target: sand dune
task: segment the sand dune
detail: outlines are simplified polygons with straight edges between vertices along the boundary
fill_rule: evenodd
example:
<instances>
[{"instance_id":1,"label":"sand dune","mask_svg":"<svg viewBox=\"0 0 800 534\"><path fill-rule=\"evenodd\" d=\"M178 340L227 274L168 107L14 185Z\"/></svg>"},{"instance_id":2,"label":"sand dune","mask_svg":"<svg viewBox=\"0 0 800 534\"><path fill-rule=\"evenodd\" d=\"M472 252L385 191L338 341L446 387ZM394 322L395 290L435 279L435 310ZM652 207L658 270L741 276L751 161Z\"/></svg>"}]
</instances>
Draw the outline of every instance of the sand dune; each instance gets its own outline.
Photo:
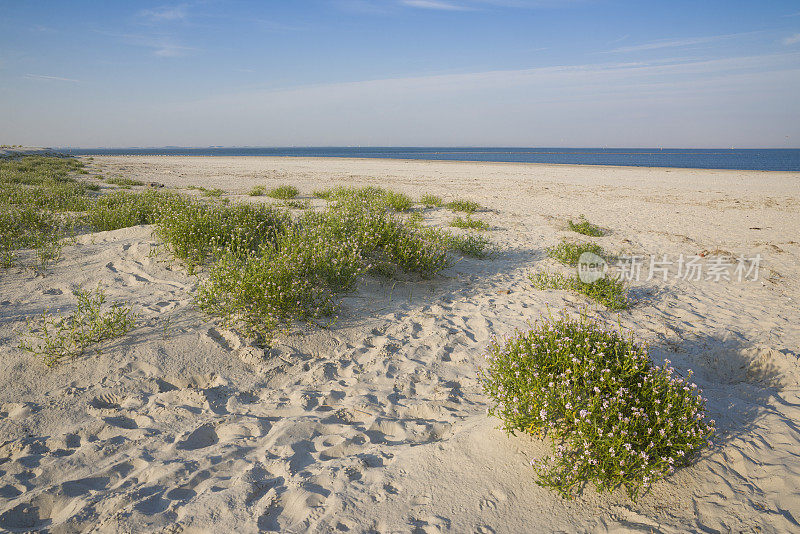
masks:
<instances>
[{"instance_id":1,"label":"sand dune","mask_svg":"<svg viewBox=\"0 0 800 534\"><path fill-rule=\"evenodd\" d=\"M300 324L265 352L245 337L201 315L190 303L198 280L164 254L147 226L81 236L45 277L19 266L0 273L0 530L131 532L350 532L731 531L787 532L800 530L800 242L800 175L791 173L376 160L264 158L96 157L91 165L107 173L178 186L218 187L249 201L245 194L253 185L295 184L303 193L337 184L376 184L418 197L424 193L475 199L490 210L476 215L489 223L498 252L491 260L464 259L432 280L387 282L368 278L344 299L338 320L326 329ZM657 484L634 505L622 491L598 496L590 487L578 499L566 500L536 485L528 462L548 452L545 442L526 436L507 437L486 414L487 402L476 377L490 336L508 334L549 311L578 311L587 306L590 313L620 323L650 345L654 359L670 358L680 370L694 369L720 433L714 445L696 464ZM583 214L611 232L598 240L607 250L630 254L731 254L763 257L759 281L728 282L644 279L633 284L634 308L615 314L564 291L535 291L526 276L531 270L555 266L543 250L567 236L566 220ZM140 325L123 339L52 369L17 348L28 317L47 308L69 307L73 284L105 287L110 299L132 302ZM446 224L452 215L441 209L425 213L426 224Z\"/></svg>"}]
</instances>

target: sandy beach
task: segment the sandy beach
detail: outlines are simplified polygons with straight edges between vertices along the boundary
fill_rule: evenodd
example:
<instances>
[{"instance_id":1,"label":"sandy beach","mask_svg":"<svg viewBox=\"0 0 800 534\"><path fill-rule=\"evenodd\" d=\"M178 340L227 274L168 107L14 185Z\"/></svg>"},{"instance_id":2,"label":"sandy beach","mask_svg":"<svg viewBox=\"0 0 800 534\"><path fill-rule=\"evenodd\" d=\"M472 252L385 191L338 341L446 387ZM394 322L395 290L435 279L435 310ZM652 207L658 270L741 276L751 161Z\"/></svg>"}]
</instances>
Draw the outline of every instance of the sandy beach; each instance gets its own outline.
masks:
<instances>
[{"instance_id":1,"label":"sandy beach","mask_svg":"<svg viewBox=\"0 0 800 534\"><path fill-rule=\"evenodd\" d=\"M326 205L312 190L340 185L376 185L418 198L424 194L475 200L487 209L474 214L491 226L485 233L498 251L489 259L463 259L429 280L363 278L343 302L336 321L325 328L299 323L266 350L196 310L191 301L204 272L192 275L162 251L150 225L78 236L44 277L21 264L0 272L0 531L99 532L617 532L800 532L800 174L779 172L322 158L106 156L84 159L90 172L160 183L169 188L220 188L231 201L275 202L246 194L254 186L294 185L315 209ZM653 360L670 359L680 372L692 369L718 427L713 446L694 464L657 483L634 504L622 491L600 495L590 488L571 501L536 485L529 462L549 452L547 442L527 435L507 436L487 414L488 402L477 379L491 336L505 336L548 313L584 311L625 328L649 346ZM566 224L582 215L609 232L594 241L617 254L676 258L760 257L758 277L686 280L672 271L649 279L646 261L640 279L631 281L632 308L615 313L567 291L533 289L528 273L557 266L544 249L576 236ZM134 331L103 348L52 368L18 348L30 317L71 305L73 285L104 286L110 300L129 301L140 318ZM444 209L422 210L425 225L447 226L454 214Z\"/></svg>"}]
</instances>

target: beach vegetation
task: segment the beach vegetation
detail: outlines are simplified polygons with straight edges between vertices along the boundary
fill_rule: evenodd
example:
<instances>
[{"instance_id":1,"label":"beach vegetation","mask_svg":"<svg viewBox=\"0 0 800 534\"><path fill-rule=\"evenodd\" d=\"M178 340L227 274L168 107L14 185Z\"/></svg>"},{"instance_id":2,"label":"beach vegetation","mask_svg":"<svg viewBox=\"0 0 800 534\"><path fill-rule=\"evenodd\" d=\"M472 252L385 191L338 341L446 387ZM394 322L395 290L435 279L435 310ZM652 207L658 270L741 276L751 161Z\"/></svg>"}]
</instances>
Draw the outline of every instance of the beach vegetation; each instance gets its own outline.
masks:
<instances>
[{"instance_id":1,"label":"beach vegetation","mask_svg":"<svg viewBox=\"0 0 800 534\"><path fill-rule=\"evenodd\" d=\"M448 249L464 256L482 259L488 258L491 254L493 249L489 240L483 236L473 233L461 235L443 234L442 239Z\"/></svg>"},{"instance_id":2,"label":"beach vegetation","mask_svg":"<svg viewBox=\"0 0 800 534\"><path fill-rule=\"evenodd\" d=\"M443 205L443 200L438 196L431 194L426 194L421 197L420 202L427 208L432 208L439 207Z\"/></svg>"},{"instance_id":3,"label":"beach vegetation","mask_svg":"<svg viewBox=\"0 0 800 534\"><path fill-rule=\"evenodd\" d=\"M634 501L656 481L691 463L714 435L714 421L706 419L705 400L691 378L691 370L682 379L667 359L661 366L653 365L645 348L631 337L582 316L576 320L563 316L540 320L528 331L519 331L504 339L493 339L486 356L488 365L481 377L483 388L492 401L489 413L501 420L503 429L512 434L519 432L551 438L552 455L531 462L539 485L555 490L564 497L574 496L590 482L599 491L611 491L621 486Z\"/></svg>"},{"instance_id":4,"label":"beach vegetation","mask_svg":"<svg viewBox=\"0 0 800 534\"><path fill-rule=\"evenodd\" d=\"M535 288L542 290L552 289L573 291L582 294L612 310L621 310L626 309L631 305L626 285L622 280L606 275L593 282L585 282L575 275L567 276L557 273L551 273L544 271L539 271L528 275Z\"/></svg>"},{"instance_id":5,"label":"beach vegetation","mask_svg":"<svg viewBox=\"0 0 800 534\"><path fill-rule=\"evenodd\" d=\"M265 186L259 185L252 187L249 192L249 196L262 196L266 193L266 189Z\"/></svg>"},{"instance_id":6,"label":"beach vegetation","mask_svg":"<svg viewBox=\"0 0 800 534\"><path fill-rule=\"evenodd\" d=\"M91 291L78 288L72 291L78 302L75 311L72 315L57 317L45 311L38 320L29 321L27 334L21 343L20 348L41 357L47 366L53 366L67 358L80 356L88 349L108 340L123 336L135 326L136 316L129 305L118 303L106 306L106 294L101 288Z\"/></svg>"},{"instance_id":7,"label":"beach vegetation","mask_svg":"<svg viewBox=\"0 0 800 534\"><path fill-rule=\"evenodd\" d=\"M283 200L293 199L299 195L299 191L296 187L289 185L281 185L268 191L266 195L272 198Z\"/></svg>"},{"instance_id":8,"label":"beach vegetation","mask_svg":"<svg viewBox=\"0 0 800 534\"><path fill-rule=\"evenodd\" d=\"M453 211L457 211L469 213L473 213L481 209L481 206L477 202L470 200L458 199L448 202L446 205L447 208Z\"/></svg>"},{"instance_id":9,"label":"beach vegetation","mask_svg":"<svg viewBox=\"0 0 800 534\"><path fill-rule=\"evenodd\" d=\"M605 235L605 231L598 226L589 222L582 214L577 221L568 220L568 225L569 229L575 232L592 237L600 237Z\"/></svg>"},{"instance_id":10,"label":"beach vegetation","mask_svg":"<svg viewBox=\"0 0 800 534\"><path fill-rule=\"evenodd\" d=\"M144 182L134 179L122 177L107 177L104 181L109 184L125 187L136 186L143 186Z\"/></svg>"},{"instance_id":11,"label":"beach vegetation","mask_svg":"<svg viewBox=\"0 0 800 534\"><path fill-rule=\"evenodd\" d=\"M451 221L450 226L457 228L465 229L488 230L490 227L486 222L479 219L474 219L467 213L466 217L457 216Z\"/></svg>"},{"instance_id":12,"label":"beach vegetation","mask_svg":"<svg viewBox=\"0 0 800 534\"><path fill-rule=\"evenodd\" d=\"M581 255L587 252L592 253L602 258L607 257L602 247L594 243L577 243L566 241L562 241L557 245L546 249L547 255L563 264L575 267L578 263Z\"/></svg>"}]
</instances>

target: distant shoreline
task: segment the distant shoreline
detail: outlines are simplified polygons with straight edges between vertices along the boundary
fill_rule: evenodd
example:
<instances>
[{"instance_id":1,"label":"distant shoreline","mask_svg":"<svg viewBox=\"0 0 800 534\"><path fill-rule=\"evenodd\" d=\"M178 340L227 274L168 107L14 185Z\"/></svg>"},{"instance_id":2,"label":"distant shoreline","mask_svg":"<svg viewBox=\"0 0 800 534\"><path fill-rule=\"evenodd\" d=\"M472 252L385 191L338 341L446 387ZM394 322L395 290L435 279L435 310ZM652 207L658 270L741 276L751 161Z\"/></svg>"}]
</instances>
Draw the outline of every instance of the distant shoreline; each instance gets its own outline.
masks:
<instances>
[{"instance_id":1,"label":"distant shoreline","mask_svg":"<svg viewBox=\"0 0 800 534\"><path fill-rule=\"evenodd\" d=\"M345 147L309 147L303 148L155 148L87 149L53 148L61 152L76 156L161 156L252 157L365 159L412 161L443 161L482 163L509 163L633 167L800 172L800 149L735 149L731 150L711 149L611 149L512 148L496 147L491 148L387 147L355 148Z\"/></svg>"}]
</instances>

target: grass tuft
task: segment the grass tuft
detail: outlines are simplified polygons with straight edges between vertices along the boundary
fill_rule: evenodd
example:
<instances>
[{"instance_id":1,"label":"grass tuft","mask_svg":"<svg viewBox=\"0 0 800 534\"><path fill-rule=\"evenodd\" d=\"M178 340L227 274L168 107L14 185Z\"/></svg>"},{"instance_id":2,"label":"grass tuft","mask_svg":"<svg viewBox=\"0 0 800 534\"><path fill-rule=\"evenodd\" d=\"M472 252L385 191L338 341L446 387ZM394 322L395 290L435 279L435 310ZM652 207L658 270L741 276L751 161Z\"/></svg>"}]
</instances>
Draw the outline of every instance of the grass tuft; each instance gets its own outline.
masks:
<instances>
[{"instance_id":1,"label":"grass tuft","mask_svg":"<svg viewBox=\"0 0 800 534\"><path fill-rule=\"evenodd\" d=\"M288 185L282 185L268 191L266 195L272 198L278 199L285 200L293 199L299 195L299 191L296 187Z\"/></svg>"},{"instance_id":2,"label":"grass tuft","mask_svg":"<svg viewBox=\"0 0 800 534\"><path fill-rule=\"evenodd\" d=\"M137 180L128 178L120 177L110 177L105 179L105 182L109 184L121 186L143 186L144 182Z\"/></svg>"},{"instance_id":3,"label":"grass tuft","mask_svg":"<svg viewBox=\"0 0 800 534\"><path fill-rule=\"evenodd\" d=\"M587 251L603 258L607 257L601 246L593 243L576 243L563 241L557 245L546 249L548 256L566 265L575 266L577 265L581 255Z\"/></svg>"},{"instance_id":4,"label":"grass tuft","mask_svg":"<svg viewBox=\"0 0 800 534\"><path fill-rule=\"evenodd\" d=\"M605 235L605 232L599 227L591 223L581 216L576 223L569 219L568 224L570 230L587 236L598 237Z\"/></svg>"},{"instance_id":5,"label":"grass tuft","mask_svg":"<svg viewBox=\"0 0 800 534\"><path fill-rule=\"evenodd\" d=\"M435 195L431 194L426 194L421 197L420 201L425 207L430 208L439 207L443 205L443 200L439 197Z\"/></svg>"},{"instance_id":6,"label":"grass tuft","mask_svg":"<svg viewBox=\"0 0 800 534\"><path fill-rule=\"evenodd\" d=\"M104 307L106 296L103 290L88 291L79 288L73 291L77 301L76 312L69 316L56 318L44 311L39 321L30 321L28 325L29 330L26 337L21 344L20 348L41 357L47 366L54 366L66 358L82 355L88 348L101 342L123 336L135 326L136 317L130 307L122 304L114 304L109 307Z\"/></svg>"},{"instance_id":7,"label":"grass tuft","mask_svg":"<svg viewBox=\"0 0 800 534\"><path fill-rule=\"evenodd\" d=\"M556 273L538 272L528 275L535 288L542 290L552 289L569 290L582 294L612 310L620 310L627 309L631 304L627 295L628 291L624 283L620 280L606 276L592 283L583 282L576 276L566 276Z\"/></svg>"},{"instance_id":8,"label":"grass tuft","mask_svg":"<svg viewBox=\"0 0 800 534\"><path fill-rule=\"evenodd\" d=\"M249 196L262 196L266 193L266 189L264 186L258 185L259 186L255 186L248 192Z\"/></svg>"},{"instance_id":9,"label":"grass tuft","mask_svg":"<svg viewBox=\"0 0 800 534\"><path fill-rule=\"evenodd\" d=\"M458 216L453 219L450 224L451 227L466 229L488 230L490 228L488 224L484 221L477 219L472 219L470 215L468 215L464 218Z\"/></svg>"},{"instance_id":10,"label":"grass tuft","mask_svg":"<svg viewBox=\"0 0 800 534\"><path fill-rule=\"evenodd\" d=\"M459 199L447 203L446 207L454 211L459 211L469 213L473 213L481 209L481 207L476 201Z\"/></svg>"}]
</instances>

